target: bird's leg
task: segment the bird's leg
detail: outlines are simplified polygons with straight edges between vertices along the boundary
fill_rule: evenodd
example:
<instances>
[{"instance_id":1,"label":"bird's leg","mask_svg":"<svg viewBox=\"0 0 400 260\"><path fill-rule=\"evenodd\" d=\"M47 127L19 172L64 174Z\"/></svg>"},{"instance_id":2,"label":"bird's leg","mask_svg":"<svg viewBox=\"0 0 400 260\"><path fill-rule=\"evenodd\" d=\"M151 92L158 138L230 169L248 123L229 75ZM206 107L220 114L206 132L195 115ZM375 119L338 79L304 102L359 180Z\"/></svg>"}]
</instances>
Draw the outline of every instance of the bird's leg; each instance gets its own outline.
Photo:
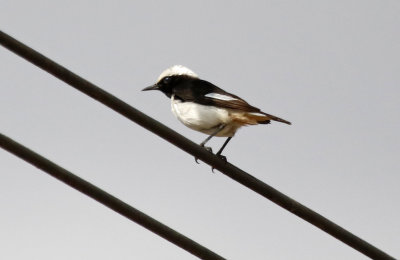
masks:
<instances>
[{"instance_id":1,"label":"bird's leg","mask_svg":"<svg viewBox=\"0 0 400 260\"><path fill-rule=\"evenodd\" d=\"M205 145L209 140L220 132L222 131L225 126L226 125L223 124L219 125L217 129L209 136L202 142L201 141L200 146L205 147L207 150L212 151L210 147L206 147Z\"/></svg>"},{"instance_id":2,"label":"bird's leg","mask_svg":"<svg viewBox=\"0 0 400 260\"><path fill-rule=\"evenodd\" d=\"M225 126L226 125L222 124L220 125L219 125L215 132L214 132L209 136L202 142L201 141L200 146L205 148L208 151L212 153L212 151L211 147L206 147L205 145L212 137L216 135L221 131L222 131ZM198 158L195 157L195 160L197 164L198 162Z\"/></svg>"},{"instance_id":3,"label":"bird's leg","mask_svg":"<svg viewBox=\"0 0 400 260\"><path fill-rule=\"evenodd\" d=\"M223 150L231 139L233 137L228 137L221 148L220 149L220 150L215 154L219 157L226 162L227 162L226 156L221 155L221 154ZM212 172L214 172L214 167L212 167Z\"/></svg>"},{"instance_id":4,"label":"bird's leg","mask_svg":"<svg viewBox=\"0 0 400 260\"><path fill-rule=\"evenodd\" d=\"M221 148L220 149L216 154L217 156L222 157L220 158L226 161L226 157L222 155L221 154L223 150L231 139L233 137L228 137Z\"/></svg>"}]
</instances>

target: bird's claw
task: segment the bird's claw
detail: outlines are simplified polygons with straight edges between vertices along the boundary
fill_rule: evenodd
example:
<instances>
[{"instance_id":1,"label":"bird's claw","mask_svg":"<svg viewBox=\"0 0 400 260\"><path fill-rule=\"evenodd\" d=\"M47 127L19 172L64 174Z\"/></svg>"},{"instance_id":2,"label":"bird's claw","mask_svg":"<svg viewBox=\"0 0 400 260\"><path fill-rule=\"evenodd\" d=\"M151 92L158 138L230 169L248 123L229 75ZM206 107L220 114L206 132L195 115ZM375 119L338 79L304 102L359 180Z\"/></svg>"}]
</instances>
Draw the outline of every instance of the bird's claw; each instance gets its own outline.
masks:
<instances>
[{"instance_id":1,"label":"bird's claw","mask_svg":"<svg viewBox=\"0 0 400 260\"><path fill-rule=\"evenodd\" d=\"M201 145L201 147L205 148L208 152L212 153L212 148L210 147L206 147L208 146ZM195 161L198 165L199 164L198 159L199 158L195 157Z\"/></svg>"},{"instance_id":2,"label":"bird's claw","mask_svg":"<svg viewBox=\"0 0 400 260\"><path fill-rule=\"evenodd\" d=\"M226 163L227 163L227 159L226 156L224 156L220 154L217 153L216 156L218 157ZM214 174L214 171L215 167L212 167L212 171Z\"/></svg>"},{"instance_id":3,"label":"bird's claw","mask_svg":"<svg viewBox=\"0 0 400 260\"><path fill-rule=\"evenodd\" d=\"M216 153L217 158L218 157L226 163L227 163L227 159L226 156L222 155L221 156L221 151L217 152L219 153ZM212 148L210 147L205 146L201 144L200 146L205 148L208 152L212 153ZM198 165L199 164L198 159L199 158L195 157L195 161ZM214 171L215 167L212 167L212 171L214 174Z\"/></svg>"},{"instance_id":4,"label":"bird's claw","mask_svg":"<svg viewBox=\"0 0 400 260\"><path fill-rule=\"evenodd\" d=\"M211 147L203 146L208 152L212 153L212 148Z\"/></svg>"},{"instance_id":5,"label":"bird's claw","mask_svg":"<svg viewBox=\"0 0 400 260\"><path fill-rule=\"evenodd\" d=\"M222 160L226 163L227 163L227 160L226 156L222 155L217 153L216 155Z\"/></svg>"}]
</instances>

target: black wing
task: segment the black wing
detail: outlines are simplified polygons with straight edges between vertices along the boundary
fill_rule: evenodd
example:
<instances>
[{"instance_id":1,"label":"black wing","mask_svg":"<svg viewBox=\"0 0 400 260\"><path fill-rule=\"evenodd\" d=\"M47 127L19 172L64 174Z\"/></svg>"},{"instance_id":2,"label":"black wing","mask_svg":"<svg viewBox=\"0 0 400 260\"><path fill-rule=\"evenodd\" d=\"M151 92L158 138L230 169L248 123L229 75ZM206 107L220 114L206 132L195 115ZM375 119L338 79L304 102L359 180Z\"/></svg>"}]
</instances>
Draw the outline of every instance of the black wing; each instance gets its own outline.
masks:
<instances>
[{"instance_id":1,"label":"black wing","mask_svg":"<svg viewBox=\"0 0 400 260\"><path fill-rule=\"evenodd\" d=\"M186 82L175 87L173 91L177 98L179 98L184 101L189 101L204 105L209 105L218 107L225 108L235 109L247 112L261 112L259 109L250 105L245 101L239 97L225 91L211 83L207 81L199 79L194 79ZM218 99L218 95L220 95Z\"/></svg>"},{"instance_id":2,"label":"black wing","mask_svg":"<svg viewBox=\"0 0 400 260\"><path fill-rule=\"evenodd\" d=\"M263 112L258 108L252 106L238 96L232 94L225 91L211 83L207 81L199 79L186 80L186 81L179 84L174 88L173 93L175 96L183 101L188 101L193 102L204 105L208 105L222 108L226 108L238 110L246 112L253 112L260 113L266 116L268 119L288 124L292 124L288 121L270 114Z\"/></svg>"}]
</instances>

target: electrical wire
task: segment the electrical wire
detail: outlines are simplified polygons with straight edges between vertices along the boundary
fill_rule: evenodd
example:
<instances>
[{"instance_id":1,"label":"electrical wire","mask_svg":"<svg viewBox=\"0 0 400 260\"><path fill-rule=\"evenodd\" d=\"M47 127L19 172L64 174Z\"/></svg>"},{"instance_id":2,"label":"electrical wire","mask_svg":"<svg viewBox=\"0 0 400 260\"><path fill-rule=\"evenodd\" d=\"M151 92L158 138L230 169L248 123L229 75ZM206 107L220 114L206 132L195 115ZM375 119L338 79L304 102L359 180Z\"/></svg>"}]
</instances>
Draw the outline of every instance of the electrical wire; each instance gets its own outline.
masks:
<instances>
[{"instance_id":1,"label":"electrical wire","mask_svg":"<svg viewBox=\"0 0 400 260\"><path fill-rule=\"evenodd\" d=\"M158 221L117 198L65 169L59 166L42 156L4 135L0 133L0 147L42 170L57 179L90 197L118 213L146 228L181 248L202 259L211 259L220 260L225 259L212 251Z\"/></svg>"},{"instance_id":2,"label":"electrical wire","mask_svg":"<svg viewBox=\"0 0 400 260\"><path fill-rule=\"evenodd\" d=\"M0 30L0 44L6 48L63 81L78 90L93 98L136 123L166 140L195 157L203 161L232 179L238 182L268 199L292 213L322 230L358 251L365 255L375 259L395 259L371 244L360 238L326 218L249 174L233 165L222 160L218 157L210 153L195 143L186 138L164 125L148 116L93 84L70 71L8 35Z\"/></svg>"}]
</instances>

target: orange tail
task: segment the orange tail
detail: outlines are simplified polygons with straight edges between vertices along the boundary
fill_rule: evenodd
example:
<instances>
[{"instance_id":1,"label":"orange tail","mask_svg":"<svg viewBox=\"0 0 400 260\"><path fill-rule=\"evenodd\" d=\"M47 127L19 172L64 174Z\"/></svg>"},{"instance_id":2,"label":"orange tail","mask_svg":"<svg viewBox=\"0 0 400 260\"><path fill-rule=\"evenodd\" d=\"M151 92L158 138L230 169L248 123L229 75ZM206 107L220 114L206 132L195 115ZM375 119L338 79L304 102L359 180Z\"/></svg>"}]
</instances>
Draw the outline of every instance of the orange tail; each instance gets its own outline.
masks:
<instances>
[{"instance_id":1,"label":"orange tail","mask_svg":"<svg viewBox=\"0 0 400 260\"><path fill-rule=\"evenodd\" d=\"M290 125L291 125L291 122L288 121L281 118L277 117L273 115L268 114L263 112L260 112L264 115L265 115L267 120L271 120L283 123Z\"/></svg>"},{"instance_id":2,"label":"orange tail","mask_svg":"<svg viewBox=\"0 0 400 260\"><path fill-rule=\"evenodd\" d=\"M263 112L259 112L253 113L255 112L251 113L240 113L232 115L233 116L233 120L241 124L246 125L267 124L269 124L271 120L272 120L288 124L292 124L290 122L275 116L267 114Z\"/></svg>"}]
</instances>

